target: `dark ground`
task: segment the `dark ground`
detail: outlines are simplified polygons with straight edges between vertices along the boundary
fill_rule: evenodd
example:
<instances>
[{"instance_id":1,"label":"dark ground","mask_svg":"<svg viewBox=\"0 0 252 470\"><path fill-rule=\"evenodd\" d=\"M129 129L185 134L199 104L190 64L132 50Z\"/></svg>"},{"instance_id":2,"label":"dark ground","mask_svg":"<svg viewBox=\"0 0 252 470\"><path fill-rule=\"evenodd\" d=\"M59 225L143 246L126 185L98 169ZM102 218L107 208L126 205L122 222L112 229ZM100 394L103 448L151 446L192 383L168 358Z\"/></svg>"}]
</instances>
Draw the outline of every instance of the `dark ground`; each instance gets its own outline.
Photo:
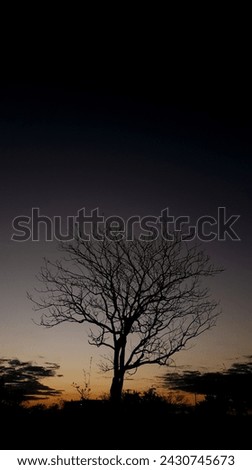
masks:
<instances>
[{"instance_id":1,"label":"dark ground","mask_svg":"<svg viewBox=\"0 0 252 470\"><path fill-rule=\"evenodd\" d=\"M106 449L111 450L161 449L186 450L195 449L230 450L251 448L251 437L252 415L234 416L215 413L199 412L195 410L174 410L169 405L162 403L149 403L141 404L123 403L115 408L109 401L90 401L84 402L74 402L66 403L62 409L57 408L45 409L41 407L28 408L14 407L6 408L1 410L1 449L22 449L75 450L79 449L102 450Z\"/></svg>"}]
</instances>

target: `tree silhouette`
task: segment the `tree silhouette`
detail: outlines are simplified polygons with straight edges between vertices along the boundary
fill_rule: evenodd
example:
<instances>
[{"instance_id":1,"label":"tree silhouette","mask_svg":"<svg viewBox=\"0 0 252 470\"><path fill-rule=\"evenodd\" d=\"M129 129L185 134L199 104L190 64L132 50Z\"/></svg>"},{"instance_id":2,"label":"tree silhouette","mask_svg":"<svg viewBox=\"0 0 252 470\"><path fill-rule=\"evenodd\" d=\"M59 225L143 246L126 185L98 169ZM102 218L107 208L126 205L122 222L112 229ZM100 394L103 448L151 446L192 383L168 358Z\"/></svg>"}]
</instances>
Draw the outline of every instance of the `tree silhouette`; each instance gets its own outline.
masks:
<instances>
[{"instance_id":1,"label":"tree silhouette","mask_svg":"<svg viewBox=\"0 0 252 470\"><path fill-rule=\"evenodd\" d=\"M230 368L219 372L207 372L201 373L198 371L184 371L181 373L167 373L164 378L164 382L167 387L176 390L197 394L204 395L207 403L209 405L209 409L223 412L234 411L239 414L245 412L252 407L252 356L247 356L245 362L234 363Z\"/></svg>"},{"instance_id":2,"label":"tree silhouette","mask_svg":"<svg viewBox=\"0 0 252 470\"><path fill-rule=\"evenodd\" d=\"M59 369L59 365L54 363L47 363L44 365L37 365L30 362L23 362L17 359L12 359L0 358L0 403L3 405L10 405L14 404L19 405L23 402L32 400L45 399L51 396L59 396L61 392L41 383L40 380L44 378L53 377L56 375L56 371Z\"/></svg>"},{"instance_id":3,"label":"tree silhouette","mask_svg":"<svg viewBox=\"0 0 252 470\"><path fill-rule=\"evenodd\" d=\"M105 236L99 241L84 241L78 236L73 242L61 245L60 249L64 251L64 258L55 262L46 260L38 277L43 286L36 290L35 298L29 295L34 304L35 310L42 310L41 324L48 327L67 322L85 323L91 327L89 333L89 343L99 347L103 346L112 351L112 355L105 358L102 368L106 371L114 371L110 392L111 399L115 401L120 400L125 373L134 373L141 365L152 364L167 365L172 355L184 348L189 340L196 337L214 325L218 313L216 309L217 303L210 299L208 288L202 285L202 280L219 272L210 262L208 256L196 247L188 247L177 234L171 242L161 237L156 240L145 242L135 239L131 241L110 239Z\"/></svg>"}]
</instances>

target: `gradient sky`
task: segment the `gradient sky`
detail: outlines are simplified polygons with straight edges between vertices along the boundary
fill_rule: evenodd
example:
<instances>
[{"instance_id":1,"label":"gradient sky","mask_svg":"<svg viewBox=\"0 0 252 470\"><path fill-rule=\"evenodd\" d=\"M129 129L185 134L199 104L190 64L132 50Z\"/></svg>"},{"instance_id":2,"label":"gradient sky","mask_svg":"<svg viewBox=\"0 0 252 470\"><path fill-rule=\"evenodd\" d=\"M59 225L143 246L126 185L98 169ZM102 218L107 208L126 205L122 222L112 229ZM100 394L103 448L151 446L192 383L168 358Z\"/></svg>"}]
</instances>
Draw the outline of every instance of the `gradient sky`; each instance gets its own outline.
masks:
<instances>
[{"instance_id":1,"label":"gradient sky","mask_svg":"<svg viewBox=\"0 0 252 470\"><path fill-rule=\"evenodd\" d=\"M185 89L175 81L169 84L157 78L144 83L98 83L77 81L33 82L29 81L0 83L0 155L1 167L0 208L1 219L0 240L0 321L0 356L26 360L58 362L63 377L49 383L72 393L71 382L82 382L82 369L88 370L92 356L91 387L93 393L109 392L110 376L99 373L98 364L102 351L88 345L85 327L77 325L61 325L50 330L37 326L39 315L34 313L26 295L36 284L35 277L41 266L43 256L54 258L57 254L57 243L44 241L19 243L11 241L13 218L19 215L31 215L32 207L39 207L42 214L49 216L60 215L64 218L68 215L76 215L78 209L84 207L89 211L97 207L107 216L116 214L128 219L131 215L160 215L161 210L168 207L174 216L189 215L194 222L200 215L216 216L218 206L226 206L228 215L239 214L240 218L235 227L241 241L216 241L202 244L214 262L226 270L211 282L213 296L220 300L222 312L216 327L191 343L191 348L176 355L174 359L177 366L214 369L229 365L237 358L251 353L252 322L251 307L251 228L251 174L252 151L251 128L251 95L248 89L219 86L210 87L193 83ZM125 383L125 388L146 388L156 383L156 377L166 370L151 366L140 369L134 380Z\"/></svg>"}]
</instances>

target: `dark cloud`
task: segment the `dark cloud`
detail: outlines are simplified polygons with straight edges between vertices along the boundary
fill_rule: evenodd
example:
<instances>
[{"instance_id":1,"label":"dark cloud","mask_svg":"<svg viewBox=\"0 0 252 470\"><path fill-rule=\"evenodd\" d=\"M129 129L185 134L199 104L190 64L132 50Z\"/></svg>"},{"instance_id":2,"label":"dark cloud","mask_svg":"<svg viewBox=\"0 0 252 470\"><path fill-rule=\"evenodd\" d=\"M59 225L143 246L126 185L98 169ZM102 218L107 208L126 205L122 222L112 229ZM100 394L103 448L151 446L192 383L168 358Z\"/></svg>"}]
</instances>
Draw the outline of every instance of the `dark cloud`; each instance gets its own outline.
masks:
<instances>
[{"instance_id":1,"label":"dark cloud","mask_svg":"<svg viewBox=\"0 0 252 470\"><path fill-rule=\"evenodd\" d=\"M45 363L45 365L36 365L29 361L25 362L18 359L10 359L2 358L0 361L0 402L5 403L14 403L18 404L30 400L45 399L54 396L59 396L62 391L54 389L47 385L41 383L42 378L55 377L56 373L60 366L55 363Z\"/></svg>"},{"instance_id":2,"label":"dark cloud","mask_svg":"<svg viewBox=\"0 0 252 470\"><path fill-rule=\"evenodd\" d=\"M204 395L208 399L210 398L219 404L220 403L227 408L231 406L237 410L244 410L252 407L252 365L251 356L245 356L251 360L233 363L230 368L217 372L201 372L197 370L185 370L180 373L169 373L164 376L164 385L168 388L174 390L196 394Z\"/></svg>"}]
</instances>

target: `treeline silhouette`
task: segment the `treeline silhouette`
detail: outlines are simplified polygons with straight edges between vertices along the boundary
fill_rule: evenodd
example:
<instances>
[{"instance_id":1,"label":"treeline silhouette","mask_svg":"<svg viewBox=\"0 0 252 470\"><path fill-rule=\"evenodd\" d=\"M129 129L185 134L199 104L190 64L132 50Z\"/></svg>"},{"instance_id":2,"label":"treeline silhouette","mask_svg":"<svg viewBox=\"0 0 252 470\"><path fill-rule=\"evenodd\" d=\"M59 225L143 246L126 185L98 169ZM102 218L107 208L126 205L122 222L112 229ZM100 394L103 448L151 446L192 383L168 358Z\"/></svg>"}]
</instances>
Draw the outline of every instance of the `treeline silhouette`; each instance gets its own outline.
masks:
<instances>
[{"instance_id":1,"label":"treeline silhouette","mask_svg":"<svg viewBox=\"0 0 252 470\"><path fill-rule=\"evenodd\" d=\"M2 449L112 449L239 449L250 448L251 440L248 430L252 423L249 406L242 410L227 408L220 409L219 401L214 413L212 404L208 406L210 396L215 396L216 388L212 389L196 406L191 406L180 400L176 400L176 395L160 396L153 387L142 393L135 391L127 391L123 393L121 402L116 404L106 398L94 400L88 398L76 401L62 401L58 404L47 407L40 403L29 407L25 406L28 397L38 397L34 390L29 392L27 386L23 401L6 399L7 388L13 390L17 386L6 381L7 375L6 366L20 372L15 377L15 384L25 382L19 367L24 368L22 372L34 374L34 379L52 376L58 371L58 364L48 364L47 372L37 368L37 378L32 363L22 363L17 360L13 363L1 363L0 375L1 379L0 405L1 425L1 445ZM198 378L207 374L183 373L176 379L173 373L173 389L200 393L203 392L203 379L205 393L207 380L212 383L209 376L203 378L200 387ZM251 364L237 364L224 373L222 377L231 376L231 369L237 380L241 376L241 390L245 385L245 378L251 377ZM48 389L48 396L55 392L54 397L61 392ZM44 398L47 390L38 387ZM168 385L167 373L164 380Z\"/></svg>"}]
</instances>

